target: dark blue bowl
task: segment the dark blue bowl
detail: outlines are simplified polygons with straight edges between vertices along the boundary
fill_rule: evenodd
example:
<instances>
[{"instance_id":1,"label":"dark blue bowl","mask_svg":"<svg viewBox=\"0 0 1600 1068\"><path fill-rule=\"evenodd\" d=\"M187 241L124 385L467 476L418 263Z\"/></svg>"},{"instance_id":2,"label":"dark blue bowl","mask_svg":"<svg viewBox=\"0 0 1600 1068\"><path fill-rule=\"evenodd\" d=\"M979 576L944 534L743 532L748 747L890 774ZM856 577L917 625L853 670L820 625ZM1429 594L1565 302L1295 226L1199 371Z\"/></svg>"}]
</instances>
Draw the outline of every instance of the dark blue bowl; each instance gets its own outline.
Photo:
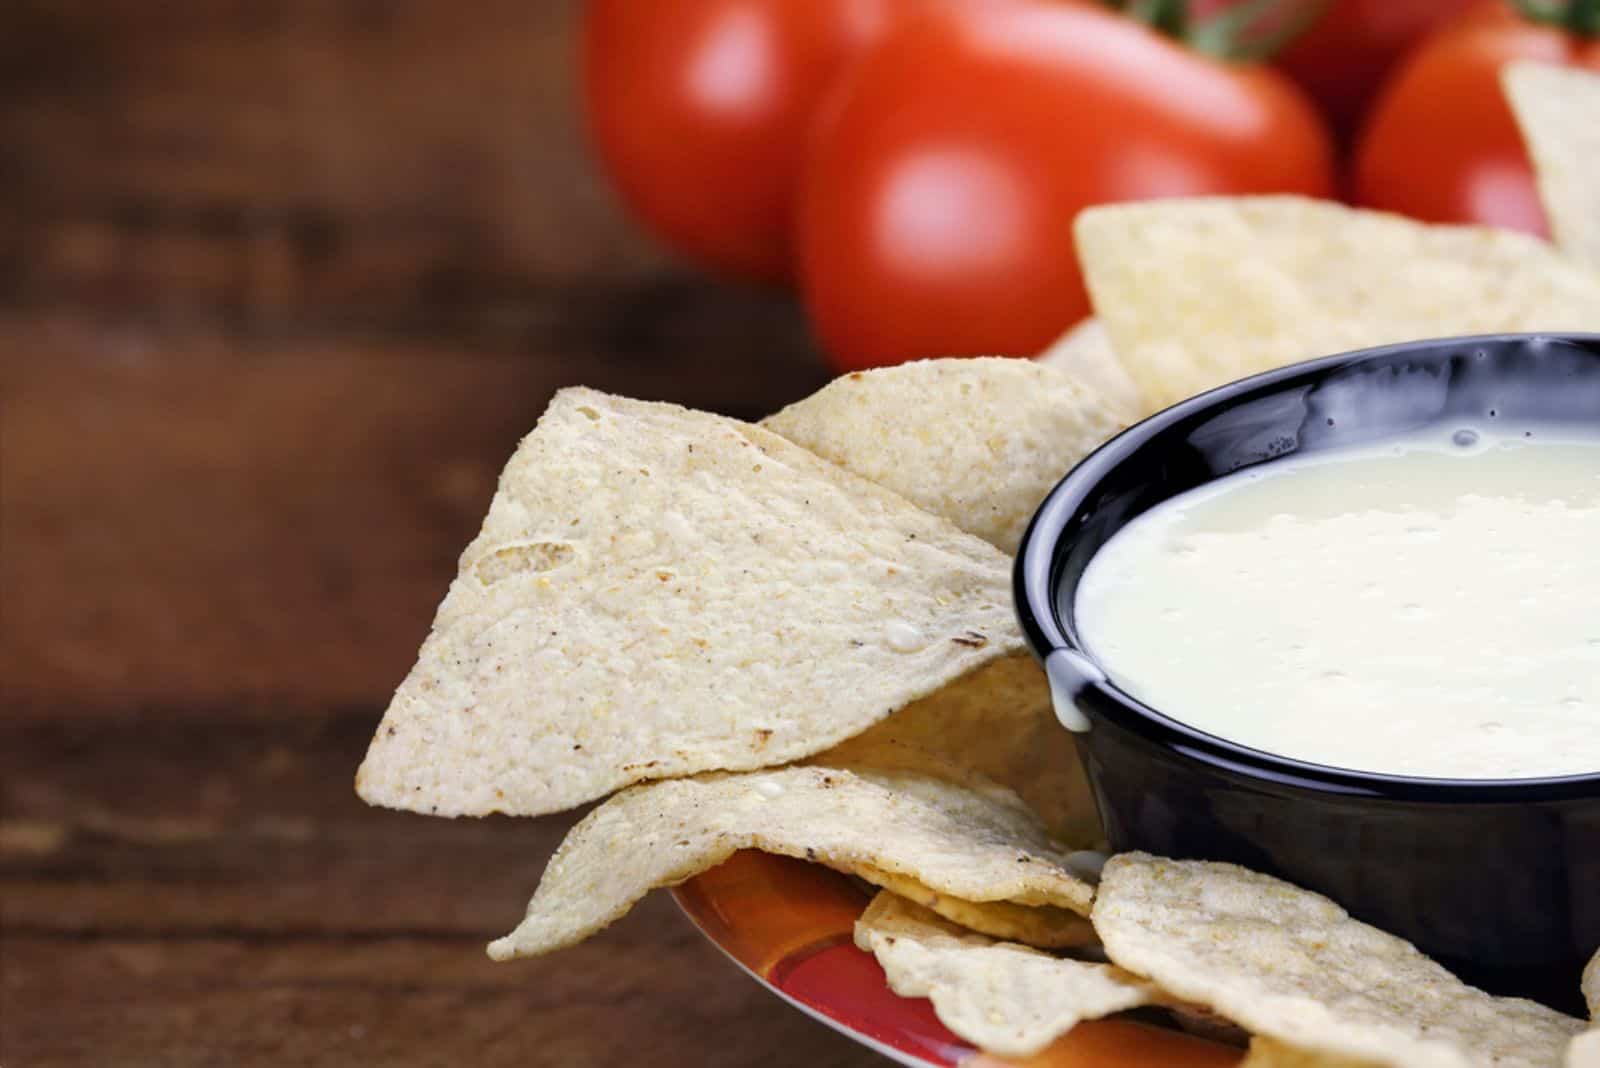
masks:
<instances>
[{"instance_id":1,"label":"dark blue bowl","mask_svg":"<svg viewBox=\"0 0 1600 1068\"><path fill-rule=\"evenodd\" d=\"M1074 617L1075 589L1090 558L1122 525L1164 500L1239 469L1294 454L1360 444L1437 425L1579 423L1600 430L1600 335L1508 335L1424 341L1315 360L1246 379L1190 399L1133 427L1084 460L1053 490L1034 518L1017 559L1014 589L1022 627L1049 674L1060 717L1074 729L1112 848L1236 862L1326 894L1359 918L1408 939L1464 977L1495 992L1521 994L1575 1010L1580 967L1600 944L1600 771L1593 775L1521 780L1451 780L1364 773L1293 760L1228 742L1147 707L1110 682L1081 642Z\"/></svg>"}]
</instances>

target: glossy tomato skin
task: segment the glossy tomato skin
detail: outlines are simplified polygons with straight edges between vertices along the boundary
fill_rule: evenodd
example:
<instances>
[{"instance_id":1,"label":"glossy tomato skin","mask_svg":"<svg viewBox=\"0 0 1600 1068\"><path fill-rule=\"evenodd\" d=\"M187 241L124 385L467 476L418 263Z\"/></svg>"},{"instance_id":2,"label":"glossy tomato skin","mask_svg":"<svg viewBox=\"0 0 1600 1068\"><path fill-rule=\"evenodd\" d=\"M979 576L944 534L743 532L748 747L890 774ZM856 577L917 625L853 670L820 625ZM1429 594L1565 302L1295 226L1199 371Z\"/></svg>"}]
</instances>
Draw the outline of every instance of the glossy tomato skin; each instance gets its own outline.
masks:
<instances>
[{"instance_id":1,"label":"glossy tomato skin","mask_svg":"<svg viewBox=\"0 0 1600 1068\"><path fill-rule=\"evenodd\" d=\"M1600 42L1579 38L1554 27L1526 22L1504 6L1495 2L1474 10L1469 17L1433 36L1408 59L1378 99L1361 136L1353 169L1356 202L1434 222L1475 222L1547 236L1548 228L1521 136L1499 82L1500 67L1513 60L1526 59L1600 69Z\"/></svg>"},{"instance_id":2,"label":"glossy tomato skin","mask_svg":"<svg viewBox=\"0 0 1600 1068\"><path fill-rule=\"evenodd\" d=\"M632 212L680 252L717 270L768 281L787 276L795 188L810 124L819 101L840 70L900 16L928 5L926 0L588 0L583 23L582 86L590 135L601 160Z\"/></svg>"},{"instance_id":3,"label":"glossy tomato skin","mask_svg":"<svg viewBox=\"0 0 1600 1068\"><path fill-rule=\"evenodd\" d=\"M1291 192L1326 197L1332 186L1329 137L1309 103L1280 73L1260 67L1229 68L1204 59L1128 20L1088 7L1014 4L942 11L907 21L863 57L818 121L801 197L799 235L802 290L815 332L837 369L853 369L942 354L1034 355L1090 309L1072 246L1072 222L1084 206L1116 200L1214 193Z\"/></svg>"},{"instance_id":4,"label":"glossy tomato skin","mask_svg":"<svg viewBox=\"0 0 1600 1068\"><path fill-rule=\"evenodd\" d=\"M1342 141L1351 139L1390 70L1430 32L1464 15L1482 0L1332 0L1320 18L1273 61L1290 76L1314 99Z\"/></svg>"}]
</instances>

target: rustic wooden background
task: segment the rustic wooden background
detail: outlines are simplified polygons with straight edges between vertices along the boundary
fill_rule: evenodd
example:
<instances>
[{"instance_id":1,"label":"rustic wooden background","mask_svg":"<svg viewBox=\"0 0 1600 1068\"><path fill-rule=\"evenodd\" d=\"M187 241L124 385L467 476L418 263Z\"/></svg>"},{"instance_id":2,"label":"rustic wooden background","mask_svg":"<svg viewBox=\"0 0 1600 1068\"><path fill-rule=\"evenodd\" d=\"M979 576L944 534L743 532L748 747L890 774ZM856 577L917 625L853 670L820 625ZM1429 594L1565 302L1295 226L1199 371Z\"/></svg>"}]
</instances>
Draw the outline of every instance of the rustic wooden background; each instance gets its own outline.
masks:
<instances>
[{"instance_id":1,"label":"rustic wooden background","mask_svg":"<svg viewBox=\"0 0 1600 1068\"><path fill-rule=\"evenodd\" d=\"M586 946L539 963L491 966L481 944L513 924L566 820L439 821L364 808L350 778L387 695L406 669L508 453L557 386L578 382L753 416L803 394L825 378L788 298L714 283L676 265L624 221L586 155L572 92L572 0L8 0L0 6L0 910L0 1064L20 1065L354 1065L870 1064L870 1056L772 999L708 948L661 896Z\"/></svg>"}]
</instances>

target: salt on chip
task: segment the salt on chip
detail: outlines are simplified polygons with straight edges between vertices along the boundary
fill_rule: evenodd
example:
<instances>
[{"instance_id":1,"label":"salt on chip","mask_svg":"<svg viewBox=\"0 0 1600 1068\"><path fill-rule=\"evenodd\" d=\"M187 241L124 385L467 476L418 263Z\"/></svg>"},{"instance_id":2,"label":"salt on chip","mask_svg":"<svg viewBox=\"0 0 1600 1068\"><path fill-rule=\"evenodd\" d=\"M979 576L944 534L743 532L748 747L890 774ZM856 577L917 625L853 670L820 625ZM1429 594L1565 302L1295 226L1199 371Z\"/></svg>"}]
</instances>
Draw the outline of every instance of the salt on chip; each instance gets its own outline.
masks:
<instances>
[{"instance_id":1,"label":"salt on chip","mask_svg":"<svg viewBox=\"0 0 1600 1068\"><path fill-rule=\"evenodd\" d=\"M1004 901L974 902L941 893L910 877L894 874L866 865L855 865L855 874L888 892L935 914L960 928L1000 940L1045 949L1081 948L1098 944L1098 939L1088 921L1078 913L1055 906L1022 905Z\"/></svg>"},{"instance_id":2,"label":"salt on chip","mask_svg":"<svg viewBox=\"0 0 1600 1068\"><path fill-rule=\"evenodd\" d=\"M416 664L393 698L357 777L358 792L371 803L446 815L541 814L575 806L634 782L711 770L774 766L819 752L988 662L1025 648L1011 609L1010 560L997 549L762 428L688 409L570 388L559 393L508 464L479 536L468 546Z\"/></svg>"},{"instance_id":3,"label":"salt on chip","mask_svg":"<svg viewBox=\"0 0 1600 1068\"><path fill-rule=\"evenodd\" d=\"M1520 61L1501 68L1501 81L1533 162L1540 195L1555 241L1568 255L1600 271L1600 72Z\"/></svg>"},{"instance_id":4,"label":"salt on chip","mask_svg":"<svg viewBox=\"0 0 1600 1068\"><path fill-rule=\"evenodd\" d=\"M815 394L769 417L763 425L818 455L895 492L1009 553L1015 552L1029 520L1047 493L1077 461L1127 424L1127 418L1098 393L1067 373L1025 359L989 358L927 360L843 375Z\"/></svg>"},{"instance_id":5,"label":"salt on chip","mask_svg":"<svg viewBox=\"0 0 1600 1068\"><path fill-rule=\"evenodd\" d=\"M1068 870L1065 854L1016 795L997 787L981 789L916 772L804 766L744 773L724 773L650 783L625 790L596 808L572 829L553 856L518 928L488 948L495 959L540 955L575 943L623 916L649 890L681 883L747 848L809 860L865 877L879 871L908 877L938 892L969 901L1005 901L1088 912L1093 890Z\"/></svg>"},{"instance_id":6,"label":"salt on chip","mask_svg":"<svg viewBox=\"0 0 1600 1068\"><path fill-rule=\"evenodd\" d=\"M1143 396L1119 360L1104 325L1092 316L1082 320L1036 358L1039 363L1066 372L1100 394L1128 422L1136 421L1148 412Z\"/></svg>"},{"instance_id":7,"label":"salt on chip","mask_svg":"<svg viewBox=\"0 0 1600 1068\"><path fill-rule=\"evenodd\" d=\"M1047 676L1030 654L996 660L946 688L905 707L843 747L853 752L887 743L900 743L920 753L939 754L1015 791L1038 813L1052 833L1075 848L1097 847L1104 838L1095 803L1072 733L1063 729L1054 712Z\"/></svg>"},{"instance_id":8,"label":"salt on chip","mask_svg":"<svg viewBox=\"0 0 1600 1068\"><path fill-rule=\"evenodd\" d=\"M1077 216L1074 235L1088 288L1117 355L1151 406L1158 409L1228 381L1312 357L1409 340L1480 333L1600 329L1600 279L1535 237L1482 227L1429 225L1391 214L1348 208L1332 202L1285 196L1148 201L1091 208Z\"/></svg>"},{"instance_id":9,"label":"salt on chip","mask_svg":"<svg viewBox=\"0 0 1600 1068\"><path fill-rule=\"evenodd\" d=\"M953 1032L987 1052L1003 1056L1027 1056L1037 1052L1080 1022L1154 1002L1161 997L1153 986L1113 966L1054 957L1023 946L1000 942L965 930L904 899L886 892L877 895L855 925L855 941L861 949L873 953L885 972L891 990L904 997L928 997L941 1021Z\"/></svg>"},{"instance_id":10,"label":"salt on chip","mask_svg":"<svg viewBox=\"0 0 1600 1068\"><path fill-rule=\"evenodd\" d=\"M1159 985L1166 993L1210 1008L1256 1034L1311 1053L1399 1068L1448 1068L1484 1064L1521 1068L1557 1064L1581 1022L1530 1001L1495 997L1468 986L1401 939L1355 920L1331 900L1232 864L1169 860L1132 852L1112 858L1103 871L1091 919L1112 962Z\"/></svg>"}]
</instances>

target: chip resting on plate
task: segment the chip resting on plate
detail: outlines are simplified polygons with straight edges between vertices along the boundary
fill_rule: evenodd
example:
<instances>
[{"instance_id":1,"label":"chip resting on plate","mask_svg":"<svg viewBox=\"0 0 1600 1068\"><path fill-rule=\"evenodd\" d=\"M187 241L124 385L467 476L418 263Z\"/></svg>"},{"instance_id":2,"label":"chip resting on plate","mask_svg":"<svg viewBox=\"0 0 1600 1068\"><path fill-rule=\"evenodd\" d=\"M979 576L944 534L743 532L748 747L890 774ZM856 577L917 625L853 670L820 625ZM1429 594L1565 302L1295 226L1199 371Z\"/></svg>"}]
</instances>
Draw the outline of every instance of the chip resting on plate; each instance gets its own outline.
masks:
<instances>
[{"instance_id":1,"label":"chip resting on plate","mask_svg":"<svg viewBox=\"0 0 1600 1068\"><path fill-rule=\"evenodd\" d=\"M1592 1018L1600 1024L1600 952L1597 952L1585 968L1582 978L1582 990Z\"/></svg>"},{"instance_id":2,"label":"chip resting on plate","mask_svg":"<svg viewBox=\"0 0 1600 1068\"><path fill-rule=\"evenodd\" d=\"M1068 373L1027 360L994 358L928 360L843 375L815 394L769 417L763 425L824 458L904 496L925 509L1011 553L1041 500L1077 461L1127 424L1127 418L1104 396Z\"/></svg>"},{"instance_id":3,"label":"chip resting on plate","mask_svg":"<svg viewBox=\"0 0 1600 1068\"><path fill-rule=\"evenodd\" d=\"M1403 940L1357 921L1324 897L1231 864L1169 860L1131 852L1110 859L1103 872L1091 918L1111 961L1150 980L1170 995L1208 1007L1255 1034L1312 1053L1401 1068L1483 1065L1518 1068L1559 1064L1567 1045L1583 1023L1528 1000L1497 998L1468 986Z\"/></svg>"},{"instance_id":4,"label":"chip resting on plate","mask_svg":"<svg viewBox=\"0 0 1600 1068\"><path fill-rule=\"evenodd\" d=\"M1099 945L1090 921L1078 913L1058 906L1017 904L1005 901L975 902L941 893L909 877L858 864L853 866L853 873L892 894L954 923L957 927L1003 941L1020 943L1027 946L1052 949L1082 948Z\"/></svg>"},{"instance_id":5,"label":"chip resting on plate","mask_svg":"<svg viewBox=\"0 0 1600 1068\"><path fill-rule=\"evenodd\" d=\"M1036 358L1041 364L1067 372L1101 394L1130 423L1144 416L1149 410L1143 397L1117 357L1104 326L1099 320L1091 316L1077 324Z\"/></svg>"},{"instance_id":6,"label":"chip resting on plate","mask_svg":"<svg viewBox=\"0 0 1600 1068\"><path fill-rule=\"evenodd\" d=\"M1535 237L1487 228L1422 224L1397 215L1347 208L1336 203L1288 196L1163 200L1095 207L1080 213L1074 227L1077 247L1095 310L1123 364L1154 410L1237 378L1307 358L1409 340L1490 332L1600 329L1600 278Z\"/></svg>"},{"instance_id":7,"label":"chip resting on plate","mask_svg":"<svg viewBox=\"0 0 1600 1068\"><path fill-rule=\"evenodd\" d=\"M1049 837L1035 815L1011 791L958 772L959 782L893 766L910 762L898 753L878 767L795 767L743 773L723 773L639 785L604 802L575 826L552 857L523 921L511 934L490 944L490 955L497 959L543 954L577 942L621 917L651 889L675 885L748 848L809 860L865 877L879 871L907 877L939 893L973 902L1000 901L1088 912L1093 889L1069 870L1066 851Z\"/></svg>"},{"instance_id":8,"label":"chip resting on plate","mask_svg":"<svg viewBox=\"0 0 1600 1068\"><path fill-rule=\"evenodd\" d=\"M393 698L357 776L357 789L368 802L444 815L537 814L573 807L634 782L703 771L779 765L821 751L984 664L1024 649L1011 609L1009 558L983 541L760 427L679 407L570 388L559 393L507 465L479 536L468 546L416 664Z\"/></svg>"},{"instance_id":9,"label":"chip resting on plate","mask_svg":"<svg viewBox=\"0 0 1600 1068\"><path fill-rule=\"evenodd\" d=\"M1029 1056L1081 1022L1160 1000L1155 987L1111 965L1058 958L1023 946L1001 942L967 931L892 893L880 892L855 925L856 945L876 956L893 991L903 997L929 997L940 1020L953 1032L987 1052L1003 1056Z\"/></svg>"},{"instance_id":10,"label":"chip resting on plate","mask_svg":"<svg viewBox=\"0 0 1600 1068\"><path fill-rule=\"evenodd\" d=\"M1600 271L1600 72L1521 61L1502 68L1502 81L1534 166L1540 195L1555 241L1569 255Z\"/></svg>"}]
</instances>

